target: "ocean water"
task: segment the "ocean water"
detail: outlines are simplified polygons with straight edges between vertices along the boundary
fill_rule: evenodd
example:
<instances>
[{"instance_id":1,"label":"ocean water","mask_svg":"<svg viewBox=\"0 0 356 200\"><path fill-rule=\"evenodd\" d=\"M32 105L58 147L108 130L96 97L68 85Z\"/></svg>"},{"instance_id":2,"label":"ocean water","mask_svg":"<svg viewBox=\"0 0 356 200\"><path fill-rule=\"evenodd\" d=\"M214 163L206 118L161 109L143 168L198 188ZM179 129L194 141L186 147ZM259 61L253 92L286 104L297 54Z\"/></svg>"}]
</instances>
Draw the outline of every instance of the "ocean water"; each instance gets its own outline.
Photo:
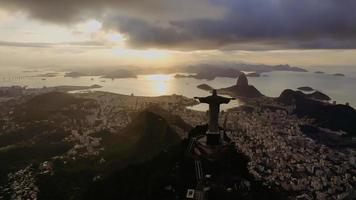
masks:
<instances>
[{"instance_id":1,"label":"ocean water","mask_svg":"<svg viewBox=\"0 0 356 200\"><path fill-rule=\"evenodd\" d=\"M237 79L227 78L217 78L211 81L203 80L198 80L190 78L182 78L178 79L174 78L174 74L162 74L140 75L136 78L113 79L107 79L96 76L80 77L78 78L64 77L62 73L55 77L37 77L36 75L50 72L52 71L26 72L18 68L12 68L6 69L2 68L0 71L0 86L11 86L13 85L26 86L33 88L47 87L63 85L86 86L97 84L103 87L95 90L106 91L116 93L140 96L155 96L175 94L183 95L188 97L201 96L208 96L209 92L198 89L197 85L205 83L215 88L227 87L236 83ZM356 107L356 73L349 73L344 77L336 76L329 74L316 74L312 72L269 72L260 77L249 77L249 83L253 85L265 95L274 97L279 96L284 89L295 89L302 86L309 86L326 94L339 103L344 103L349 102L352 106ZM221 106L223 110L232 107L240 105L241 101L235 100L229 104ZM192 109L203 110L209 109L207 105L202 104L194 107Z\"/></svg>"},{"instance_id":2,"label":"ocean water","mask_svg":"<svg viewBox=\"0 0 356 200\"><path fill-rule=\"evenodd\" d=\"M347 102L356 107L356 76L352 73L348 74L344 77L340 76L336 76L329 74L317 74L309 72L271 72L262 77L254 78L250 78L250 83L260 90L264 94L271 96L279 96L282 91L287 88L294 89L303 86L309 86L326 94L338 103L343 104Z\"/></svg>"}]
</instances>

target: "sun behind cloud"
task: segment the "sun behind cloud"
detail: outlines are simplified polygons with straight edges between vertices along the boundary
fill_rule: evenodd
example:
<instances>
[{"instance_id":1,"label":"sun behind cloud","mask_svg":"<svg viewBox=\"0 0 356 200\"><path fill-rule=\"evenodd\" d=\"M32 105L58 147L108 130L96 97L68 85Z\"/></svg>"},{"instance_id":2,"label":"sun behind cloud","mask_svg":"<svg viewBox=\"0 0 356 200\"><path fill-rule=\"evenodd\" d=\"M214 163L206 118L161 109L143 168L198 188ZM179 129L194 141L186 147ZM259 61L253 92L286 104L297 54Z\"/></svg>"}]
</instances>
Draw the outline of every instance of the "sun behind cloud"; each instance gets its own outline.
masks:
<instances>
[{"instance_id":1,"label":"sun behind cloud","mask_svg":"<svg viewBox=\"0 0 356 200\"><path fill-rule=\"evenodd\" d=\"M85 23L80 25L82 29L83 32L91 33L96 32L102 28L102 23L96 20L90 20L86 22Z\"/></svg>"}]
</instances>

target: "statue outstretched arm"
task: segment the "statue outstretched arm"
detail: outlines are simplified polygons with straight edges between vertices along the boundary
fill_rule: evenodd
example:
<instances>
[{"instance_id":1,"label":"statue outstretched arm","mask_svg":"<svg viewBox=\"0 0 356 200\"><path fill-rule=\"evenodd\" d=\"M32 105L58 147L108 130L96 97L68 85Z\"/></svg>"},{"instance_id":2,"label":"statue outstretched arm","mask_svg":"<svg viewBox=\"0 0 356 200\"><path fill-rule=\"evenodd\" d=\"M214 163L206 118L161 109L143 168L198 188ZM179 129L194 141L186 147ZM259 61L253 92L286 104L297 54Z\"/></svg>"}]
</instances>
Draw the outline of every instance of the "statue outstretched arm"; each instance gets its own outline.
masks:
<instances>
[{"instance_id":1,"label":"statue outstretched arm","mask_svg":"<svg viewBox=\"0 0 356 200\"><path fill-rule=\"evenodd\" d=\"M224 97L221 99L221 103L227 104L228 103L232 100L235 100L237 98L228 98Z\"/></svg>"},{"instance_id":2,"label":"statue outstretched arm","mask_svg":"<svg viewBox=\"0 0 356 200\"><path fill-rule=\"evenodd\" d=\"M208 101L207 97L194 97L194 99L198 99L200 101L198 102L204 103L208 103Z\"/></svg>"}]
</instances>

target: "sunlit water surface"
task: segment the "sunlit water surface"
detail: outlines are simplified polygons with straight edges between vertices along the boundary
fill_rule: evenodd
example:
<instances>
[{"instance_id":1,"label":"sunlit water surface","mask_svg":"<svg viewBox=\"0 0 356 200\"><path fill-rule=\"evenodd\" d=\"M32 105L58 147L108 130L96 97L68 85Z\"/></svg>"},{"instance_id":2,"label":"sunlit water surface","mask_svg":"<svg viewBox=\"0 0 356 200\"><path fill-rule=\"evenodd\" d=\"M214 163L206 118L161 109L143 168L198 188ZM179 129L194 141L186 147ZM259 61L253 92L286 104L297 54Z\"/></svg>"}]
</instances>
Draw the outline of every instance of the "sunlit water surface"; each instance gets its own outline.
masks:
<instances>
[{"instance_id":1,"label":"sunlit water surface","mask_svg":"<svg viewBox=\"0 0 356 200\"><path fill-rule=\"evenodd\" d=\"M236 79L228 78L217 78L211 81L203 80L198 80L190 78L182 78L178 79L174 78L174 74L163 74L139 75L138 78L110 79L101 78L97 76L91 76L75 78L68 77L64 77L62 73L55 77L36 77L36 75L47 73L47 71L35 72L23 72L22 70L10 68L0 70L0 86L10 86L14 85L27 86L32 88L47 87L63 85L86 86L97 84L103 87L95 90L124 94L133 94L139 96L155 96L175 94L183 95L188 97L201 96L208 96L209 92L198 89L197 85L205 83L215 88L227 87L236 83ZM311 72L272 72L267 73L260 77L250 77L249 82L261 91L265 95L274 97L279 96L282 91L287 88L295 89L301 86L310 86L327 94L339 103L351 102L349 103L354 106L356 105L356 77L353 72L344 77L335 76L327 74L315 74ZM222 110L237 106L241 104L237 99L226 105L222 105ZM208 109L207 104L201 104L192 108L203 111Z\"/></svg>"}]
</instances>

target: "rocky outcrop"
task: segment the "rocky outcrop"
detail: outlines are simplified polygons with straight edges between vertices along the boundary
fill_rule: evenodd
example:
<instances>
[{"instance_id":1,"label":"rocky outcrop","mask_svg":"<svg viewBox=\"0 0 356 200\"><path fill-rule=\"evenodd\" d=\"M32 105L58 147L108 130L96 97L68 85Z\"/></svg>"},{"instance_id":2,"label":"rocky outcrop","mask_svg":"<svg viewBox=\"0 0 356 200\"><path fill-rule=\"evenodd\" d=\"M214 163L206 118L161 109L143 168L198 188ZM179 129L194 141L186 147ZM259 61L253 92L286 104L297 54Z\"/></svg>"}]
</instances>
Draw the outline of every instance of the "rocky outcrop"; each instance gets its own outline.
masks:
<instances>
[{"instance_id":1,"label":"rocky outcrop","mask_svg":"<svg viewBox=\"0 0 356 200\"><path fill-rule=\"evenodd\" d=\"M280 96L279 98L283 100L285 99L288 101L285 103L290 103L290 99L292 98L296 98L296 95L301 96L301 97L315 100L320 101L330 101L331 99L329 96L319 91L315 91L314 89L310 87L299 87L298 89L299 91L295 91L288 89L283 91ZM300 91L310 92L313 91L315 92L309 93L304 93Z\"/></svg>"},{"instance_id":2,"label":"rocky outcrop","mask_svg":"<svg viewBox=\"0 0 356 200\"><path fill-rule=\"evenodd\" d=\"M248 80L245 74L241 74L238 78L236 85L237 86L241 88L245 88L248 87Z\"/></svg>"},{"instance_id":3,"label":"rocky outcrop","mask_svg":"<svg viewBox=\"0 0 356 200\"><path fill-rule=\"evenodd\" d=\"M277 101L286 105L290 105L296 101L297 99L302 98L303 98L304 95L303 94L301 91L294 91L290 89L287 89L283 91L277 99Z\"/></svg>"},{"instance_id":4,"label":"rocky outcrop","mask_svg":"<svg viewBox=\"0 0 356 200\"><path fill-rule=\"evenodd\" d=\"M323 93L319 91L316 91L310 94L305 95L309 98L322 101L330 101L331 99L330 97Z\"/></svg>"},{"instance_id":5,"label":"rocky outcrop","mask_svg":"<svg viewBox=\"0 0 356 200\"><path fill-rule=\"evenodd\" d=\"M225 94L234 97L239 97L254 98L264 96L253 86L248 84L248 80L245 74L242 73L239 77L237 81L236 85L226 88L219 89L218 92L221 94Z\"/></svg>"},{"instance_id":6,"label":"rocky outcrop","mask_svg":"<svg viewBox=\"0 0 356 200\"><path fill-rule=\"evenodd\" d=\"M293 112L300 117L309 117L315 119L315 123L319 125L318 126L330 129L336 131L341 130L347 132L349 136L356 135L356 124L354 123L356 120L356 111L352 107L345 105L335 105L327 103L311 98L299 91L295 91L288 89L282 92L280 96L276 100L279 102L287 105L294 104L296 108Z\"/></svg>"}]
</instances>

